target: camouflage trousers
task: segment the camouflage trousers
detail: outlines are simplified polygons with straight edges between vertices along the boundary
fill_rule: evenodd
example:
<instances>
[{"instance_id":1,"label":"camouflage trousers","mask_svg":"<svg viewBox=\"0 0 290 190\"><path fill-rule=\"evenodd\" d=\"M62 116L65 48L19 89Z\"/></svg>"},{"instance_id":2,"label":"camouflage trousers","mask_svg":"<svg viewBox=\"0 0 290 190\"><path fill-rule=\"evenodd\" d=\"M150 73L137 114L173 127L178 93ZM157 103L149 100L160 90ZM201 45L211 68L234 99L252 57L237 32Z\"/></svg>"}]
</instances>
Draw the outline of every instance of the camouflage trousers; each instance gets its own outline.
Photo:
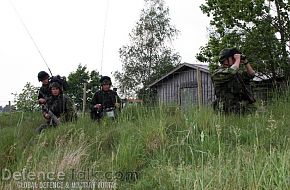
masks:
<instances>
[{"instance_id":1,"label":"camouflage trousers","mask_svg":"<svg viewBox=\"0 0 290 190\"><path fill-rule=\"evenodd\" d=\"M232 102L226 101L228 102L222 101L220 101L216 100L215 102L214 100L213 106L214 110L220 112L220 113L231 114L229 113L237 114L241 114L241 115L254 113L257 109L255 105L256 104L250 103L247 101L240 101Z\"/></svg>"}]
</instances>

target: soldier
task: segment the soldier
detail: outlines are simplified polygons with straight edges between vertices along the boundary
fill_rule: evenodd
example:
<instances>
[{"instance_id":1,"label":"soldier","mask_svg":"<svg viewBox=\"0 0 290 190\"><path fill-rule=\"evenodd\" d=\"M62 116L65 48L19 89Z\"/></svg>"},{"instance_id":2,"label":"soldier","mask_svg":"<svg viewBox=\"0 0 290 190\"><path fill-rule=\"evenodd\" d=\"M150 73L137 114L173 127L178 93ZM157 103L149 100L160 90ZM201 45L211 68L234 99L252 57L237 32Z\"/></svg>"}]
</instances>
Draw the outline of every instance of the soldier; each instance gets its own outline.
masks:
<instances>
[{"instance_id":1,"label":"soldier","mask_svg":"<svg viewBox=\"0 0 290 190\"><path fill-rule=\"evenodd\" d=\"M44 71L40 71L38 74L38 79L40 83L41 81L42 85L39 90L38 96L38 100L39 104L45 104L47 98L50 97L51 93L49 89L49 79L50 77L48 73Z\"/></svg>"},{"instance_id":2,"label":"soldier","mask_svg":"<svg viewBox=\"0 0 290 190\"><path fill-rule=\"evenodd\" d=\"M92 99L91 106L91 118L98 121L103 117L104 113L107 110L114 111L114 114L116 114L115 109L118 108L116 109L120 108L121 99L119 97L116 91L110 89L112 84L111 79L111 78L107 76L104 76L100 78L101 90L97 91L94 95Z\"/></svg>"},{"instance_id":3,"label":"soldier","mask_svg":"<svg viewBox=\"0 0 290 190\"><path fill-rule=\"evenodd\" d=\"M219 61L222 67L218 69L213 73L212 78L215 90L215 94L217 99L214 102L214 109L221 112L226 113L232 113L243 114L252 112L255 110L255 106L253 104L255 100L250 90L250 81L254 78L255 72L251 66L247 61L245 56L240 53L236 48L224 48L220 53L219 57ZM245 68L241 68L242 65Z\"/></svg>"},{"instance_id":4,"label":"soldier","mask_svg":"<svg viewBox=\"0 0 290 190\"><path fill-rule=\"evenodd\" d=\"M40 126L37 130L38 133L41 133L42 130L49 127L55 127L61 123L69 122L73 121L77 119L77 116L74 103L73 102L67 95L63 94L62 86L58 83L54 82L49 85L50 92L51 90L51 95L46 101L46 105L43 106L43 115L46 120L47 120L47 124Z\"/></svg>"}]
</instances>

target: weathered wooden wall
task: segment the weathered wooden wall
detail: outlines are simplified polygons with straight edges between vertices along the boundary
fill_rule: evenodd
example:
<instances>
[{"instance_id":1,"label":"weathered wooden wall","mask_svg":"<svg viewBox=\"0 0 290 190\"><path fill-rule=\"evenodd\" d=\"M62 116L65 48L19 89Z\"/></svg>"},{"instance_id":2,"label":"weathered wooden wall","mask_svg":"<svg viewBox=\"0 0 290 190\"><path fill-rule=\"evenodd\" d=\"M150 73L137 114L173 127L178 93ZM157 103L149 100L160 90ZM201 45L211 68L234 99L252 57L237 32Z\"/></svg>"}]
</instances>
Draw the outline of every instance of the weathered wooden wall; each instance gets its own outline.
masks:
<instances>
[{"instance_id":1,"label":"weathered wooden wall","mask_svg":"<svg viewBox=\"0 0 290 190\"><path fill-rule=\"evenodd\" d=\"M172 104L184 106L189 105L198 105L198 85L197 70L193 68L188 68L188 69L181 71L176 72L169 76L165 80L161 81L156 85L157 95L159 102L165 104ZM210 104L214 98L214 91L210 75L209 73L200 70L201 88L202 99L202 104Z\"/></svg>"}]
</instances>

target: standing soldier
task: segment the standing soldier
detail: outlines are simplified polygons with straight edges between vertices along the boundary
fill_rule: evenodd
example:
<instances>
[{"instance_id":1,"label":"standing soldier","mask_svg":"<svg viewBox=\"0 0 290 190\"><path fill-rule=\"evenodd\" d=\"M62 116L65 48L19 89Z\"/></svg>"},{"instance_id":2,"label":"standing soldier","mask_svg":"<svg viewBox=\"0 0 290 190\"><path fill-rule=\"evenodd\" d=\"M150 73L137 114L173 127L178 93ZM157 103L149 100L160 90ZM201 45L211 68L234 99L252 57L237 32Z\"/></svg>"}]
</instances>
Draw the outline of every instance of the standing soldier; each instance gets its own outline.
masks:
<instances>
[{"instance_id":1,"label":"standing soldier","mask_svg":"<svg viewBox=\"0 0 290 190\"><path fill-rule=\"evenodd\" d=\"M58 83L57 82L53 82L49 85L50 93L51 91L51 95L46 101L46 105L43 106L43 115L46 120L47 120L47 124L41 125L37 130L38 133L41 133L42 130L49 127L55 127L61 123L69 122L73 121L77 119L77 116L74 103L73 102L67 95L63 94L62 86Z\"/></svg>"},{"instance_id":2,"label":"standing soldier","mask_svg":"<svg viewBox=\"0 0 290 190\"><path fill-rule=\"evenodd\" d=\"M98 121L101 119L106 111L109 111L114 113L112 116L114 118L116 113L115 113L115 109L121 108L120 107L121 100L118 95L116 91L110 89L112 84L111 79L110 77L106 76L102 76L100 80L101 88L101 90L97 91L94 95L92 99L91 106L91 118Z\"/></svg>"},{"instance_id":3,"label":"standing soldier","mask_svg":"<svg viewBox=\"0 0 290 190\"><path fill-rule=\"evenodd\" d=\"M39 104L45 104L47 98L50 97L51 93L49 89L49 79L50 77L48 73L44 71L40 71L38 74L38 79L40 83L41 81L42 85L39 90L38 96L38 100Z\"/></svg>"},{"instance_id":4,"label":"standing soldier","mask_svg":"<svg viewBox=\"0 0 290 190\"><path fill-rule=\"evenodd\" d=\"M215 90L216 99L214 103L214 109L221 112L228 113L235 113L242 114L249 113L255 110L255 106L253 104L255 100L250 90L250 81L254 78L255 72L249 63L247 62L246 57L235 48L227 48L220 51L219 61L222 67L213 73L212 78ZM245 68L240 68L242 64Z\"/></svg>"}]
</instances>

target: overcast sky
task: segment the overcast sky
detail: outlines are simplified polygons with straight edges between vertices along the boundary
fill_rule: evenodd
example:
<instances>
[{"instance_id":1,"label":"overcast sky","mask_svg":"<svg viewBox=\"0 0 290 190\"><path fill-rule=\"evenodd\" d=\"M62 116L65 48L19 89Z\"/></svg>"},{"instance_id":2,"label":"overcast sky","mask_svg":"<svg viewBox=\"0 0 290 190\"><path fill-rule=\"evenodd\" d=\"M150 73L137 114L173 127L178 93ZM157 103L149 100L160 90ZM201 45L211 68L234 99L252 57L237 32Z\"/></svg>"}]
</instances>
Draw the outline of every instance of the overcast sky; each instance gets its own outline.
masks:
<instances>
[{"instance_id":1,"label":"overcast sky","mask_svg":"<svg viewBox=\"0 0 290 190\"><path fill-rule=\"evenodd\" d=\"M86 65L89 71L94 70L101 72L101 61L102 63L102 75L108 75L117 70L121 70L122 66L118 52L119 48L129 43L129 34L136 24L144 4L144 0L0 0L0 62L1 66L0 81L0 105L7 104L8 100L13 100L11 93L20 93L25 84L29 82L36 86L41 86L37 79L37 73L42 70L48 71L47 67L22 23L22 19L39 49L54 75L60 74L66 77L71 72L76 70L78 64ZM175 25L180 32L179 38L173 42L173 47L182 57L182 62L196 63L195 55L199 50L200 46L205 45L208 37L207 30L209 23L209 19L201 11L199 7L205 0L165 0L165 4L169 7L171 20L171 24ZM13 4L21 18L20 19L12 5Z\"/></svg>"}]
</instances>

